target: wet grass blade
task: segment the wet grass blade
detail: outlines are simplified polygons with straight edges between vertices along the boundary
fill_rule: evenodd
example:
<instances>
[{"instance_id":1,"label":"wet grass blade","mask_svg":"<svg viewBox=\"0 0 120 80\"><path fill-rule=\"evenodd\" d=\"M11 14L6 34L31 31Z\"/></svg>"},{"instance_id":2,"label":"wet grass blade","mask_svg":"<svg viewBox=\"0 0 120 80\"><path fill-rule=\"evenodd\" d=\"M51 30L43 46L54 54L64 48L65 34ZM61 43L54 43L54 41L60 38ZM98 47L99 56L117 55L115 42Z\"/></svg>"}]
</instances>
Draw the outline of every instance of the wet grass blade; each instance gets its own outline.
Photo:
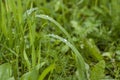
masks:
<instances>
[{"instance_id":1,"label":"wet grass blade","mask_svg":"<svg viewBox=\"0 0 120 80\"><path fill-rule=\"evenodd\" d=\"M78 71L80 78L79 80L87 80L86 75L85 62L83 58L77 49L69 42L65 39L57 35L51 34L50 34L47 36L55 38L61 41L71 48L72 50L75 54L77 58L76 60L77 64Z\"/></svg>"},{"instance_id":2,"label":"wet grass blade","mask_svg":"<svg viewBox=\"0 0 120 80\"><path fill-rule=\"evenodd\" d=\"M70 36L68 32L56 21L52 18L47 15L41 14L35 16L38 18L44 19L48 20L56 25L67 37L70 41L72 41Z\"/></svg>"}]
</instances>

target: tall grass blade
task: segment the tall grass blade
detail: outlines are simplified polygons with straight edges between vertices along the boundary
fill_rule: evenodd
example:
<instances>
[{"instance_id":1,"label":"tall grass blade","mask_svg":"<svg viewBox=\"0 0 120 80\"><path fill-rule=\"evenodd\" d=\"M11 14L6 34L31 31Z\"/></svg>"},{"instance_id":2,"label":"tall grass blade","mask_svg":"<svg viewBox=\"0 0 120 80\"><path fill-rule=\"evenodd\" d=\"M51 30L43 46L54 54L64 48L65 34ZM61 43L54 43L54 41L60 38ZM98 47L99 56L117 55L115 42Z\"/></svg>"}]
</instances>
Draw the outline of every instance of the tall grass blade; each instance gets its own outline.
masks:
<instances>
[{"instance_id":1,"label":"tall grass blade","mask_svg":"<svg viewBox=\"0 0 120 80\"><path fill-rule=\"evenodd\" d=\"M67 37L70 41L72 41L70 36L68 32L56 21L52 18L47 15L41 14L35 16L38 18L40 18L48 20L55 24Z\"/></svg>"},{"instance_id":2,"label":"tall grass blade","mask_svg":"<svg viewBox=\"0 0 120 80\"><path fill-rule=\"evenodd\" d=\"M25 61L26 61L27 66L30 71L31 67L31 64L29 60L25 50L24 49L24 53L23 53Z\"/></svg>"},{"instance_id":3,"label":"tall grass blade","mask_svg":"<svg viewBox=\"0 0 120 80\"><path fill-rule=\"evenodd\" d=\"M87 80L86 75L86 73L85 62L83 58L77 49L69 42L65 39L61 37L57 36L59 35L49 34L48 36L58 39L64 43L72 49L72 50L75 54L77 58L76 60L77 64L77 66L80 78L79 80Z\"/></svg>"},{"instance_id":4,"label":"tall grass blade","mask_svg":"<svg viewBox=\"0 0 120 80\"><path fill-rule=\"evenodd\" d=\"M6 15L6 9L3 3L4 2L0 3L1 5L1 14L0 12L1 16L1 27L0 27L2 31L6 38L7 37L8 37L7 31L8 33L7 29L7 25L6 27L7 22Z\"/></svg>"}]
</instances>

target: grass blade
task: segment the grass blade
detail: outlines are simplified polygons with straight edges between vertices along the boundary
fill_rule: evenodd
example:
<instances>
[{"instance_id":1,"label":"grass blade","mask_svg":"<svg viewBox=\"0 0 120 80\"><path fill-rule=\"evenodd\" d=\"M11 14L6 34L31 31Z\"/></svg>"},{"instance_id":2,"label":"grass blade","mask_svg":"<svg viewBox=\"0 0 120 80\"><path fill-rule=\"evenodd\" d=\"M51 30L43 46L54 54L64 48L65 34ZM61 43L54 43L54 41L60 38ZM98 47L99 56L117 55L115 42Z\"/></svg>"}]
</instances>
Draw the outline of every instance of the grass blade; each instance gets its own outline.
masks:
<instances>
[{"instance_id":1,"label":"grass blade","mask_svg":"<svg viewBox=\"0 0 120 80\"><path fill-rule=\"evenodd\" d=\"M38 18L40 18L48 20L55 24L63 33L67 36L70 41L72 41L70 36L68 32L56 21L52 18L47 15L41 14L35 16Z\"/></svg>"},{"instance_id":2,"label":"grass blade","mask_svg":"<svg viewBox=\"0 0 120 80\"><path fill-rule=\"evenodd\" d=\"M65 39L56 35L52 34L49 34L48 36L58 39L64 43L72 49L75 54L77 58L76 61L78 66L76 67L78 67L79 75L81 79L78 80L87 80L86 77L86 71L85 66L85 62L83 58L77 49L69 42Z\"/></svg>"},{"instance_id":3,"label":"grass blade","mask_svg":"<svg viewBox=\"0 0 120 80\"><path fill-rule=\"evenodd\" d=\"M31 67L31 64L25 51L24 49L24 53L23 53L25 61L26 61L27 66L30 71Z\"/></svg>"},{"instance_id":4,"label":"grass blade","mask_svg":"<svg viewBox=\"0 0 120 80\"><path fill-rule=\"evenodd\" d=\"M12 75L11 66L9 63L5 63L5 64L0 65L0 80L8 80L11 76Z\"/></svg>"},{"instance_id":5,"label":"grass blade","mask_svg":"<svg viewBox=\"0 0 120 80\"><path fill-rule=\"evenodd\" d=\"M40 75L38 80L44 80L44 79L48 73L52 71L55 67L55 64L54 63L52 64L43 71L41 75Z\"/></svg>"}]
</instances>

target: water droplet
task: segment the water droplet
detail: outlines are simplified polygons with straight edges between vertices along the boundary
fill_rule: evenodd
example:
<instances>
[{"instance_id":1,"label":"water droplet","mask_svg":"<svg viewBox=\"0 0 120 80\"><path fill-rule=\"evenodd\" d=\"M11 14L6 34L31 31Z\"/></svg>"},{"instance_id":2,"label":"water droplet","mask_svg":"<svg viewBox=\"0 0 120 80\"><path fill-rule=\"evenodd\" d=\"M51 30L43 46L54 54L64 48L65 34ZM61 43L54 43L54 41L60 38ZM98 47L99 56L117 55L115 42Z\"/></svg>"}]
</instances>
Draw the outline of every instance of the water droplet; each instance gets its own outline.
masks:
<instances>
[{"instance_id":1,"label":"water droplet","mask_svg":"<svg viewBox=\"0 0 120 80\"><path fill-rule=\"evenodd\" d=\"M52 36L55 34L52 34L54 33L50 34Z\"/></svg>"},{"instance_id":2,"label":"water droplet","mask_svg":"<svg viewBox=\"0 0 120 80\"><path fill-rule=\"evenodd\" d=\"M46 15L46 17L50 17L48 16Z\"/></svg>"},{"instance_id":3,"label":"water droplet","mask_svg":"<svg viewBox=\"0 0 120 80\"><path fill-rule=\"evenodd\" d=\"M67 42L67 40L65 39L62 40L65 42Z\"/></svg>"}]
</instances>

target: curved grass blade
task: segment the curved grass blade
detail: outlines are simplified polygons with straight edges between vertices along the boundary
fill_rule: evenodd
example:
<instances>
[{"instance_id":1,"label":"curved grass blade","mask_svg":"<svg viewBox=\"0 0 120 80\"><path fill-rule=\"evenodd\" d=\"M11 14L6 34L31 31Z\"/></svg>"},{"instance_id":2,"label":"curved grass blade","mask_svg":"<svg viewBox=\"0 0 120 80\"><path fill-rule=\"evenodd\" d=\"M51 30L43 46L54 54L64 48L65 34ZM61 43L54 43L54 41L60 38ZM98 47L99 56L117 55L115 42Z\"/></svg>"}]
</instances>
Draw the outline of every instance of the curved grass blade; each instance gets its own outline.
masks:
<instances>
[{"instance_id":1,"label":"curved grass blade","mask_svg":"<svg viewBox=\"0 0 120 80\"><path fill-rule=\"evenodd\" d=\"M79 80L87 80L86 73L85 62L83 58L77 49L69 42L65 39L57 35L51 34L47 35L50 37L52 37L58 39L64 43L72 49L75 54L77 58L76 60L79 74L80 78Z\"/></svg>"},{"instance_id":2,"label":"curved grass blade","mask_svg":"<svg viewBox=\"0 0 120 80\"><path fill-rule=\"evenodd\" d=\"M52 18L47 15L41 14L35 16L38 18L44 19L48 20L53 23L66 35L70 41L72 41L70 36L68 32L56 21ZM28 10L24 13L23 17L24 19L24 20L29 16L31 15L29 14L33 14L31 13L35 11L39 8L32 8Z\"/></svg>"},{"instance_id":3,"label":"curved grass blade","mask_svg":"<svg viewBox=\"0 0 120 80\"><path fill-rule=\"evenodd\" d=\"M29 14L33 14L31 13L35 11L39 8L32 8L28 10L27 10L24 14L23 16L24 20L29 16L31 15Z\"/></svg>"},{"instance_id":4,"label":"curved grass blade","mask_svg":"<svg viewBox=\"0 0 120 80\"><path fill-rule=\"evenodd\" d=\"M56 21L52 18L47 15L41 14L35 16L38 18L40 18L48 20L56 25L67 37L70 41L72 41L70 36L68 32Z\"/></svg>"}]
</instances>

